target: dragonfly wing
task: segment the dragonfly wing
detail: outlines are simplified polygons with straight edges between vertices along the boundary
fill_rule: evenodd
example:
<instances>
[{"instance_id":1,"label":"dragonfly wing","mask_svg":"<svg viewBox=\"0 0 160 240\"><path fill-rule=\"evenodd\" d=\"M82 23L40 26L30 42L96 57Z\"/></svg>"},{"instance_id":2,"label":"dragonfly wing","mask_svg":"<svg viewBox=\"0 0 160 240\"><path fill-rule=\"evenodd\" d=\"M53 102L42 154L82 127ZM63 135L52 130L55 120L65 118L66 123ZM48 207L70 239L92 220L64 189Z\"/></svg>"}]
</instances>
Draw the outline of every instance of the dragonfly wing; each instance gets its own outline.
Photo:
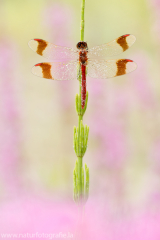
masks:
<instances>
[{"instance_id":1,"label":"dragonfly wing","mask_svg":"<svg viewBox=\"0 0 160 240\"><path fill-rule=\"evenodd\" d=\"M37 64L32 68L32 72L33 74L43 78L51 79L56 80L70 80L77 79L77 66L78 62L77 61L74 61L70 62L45 62Z\"/></svg>"},{"instance_id":2,"label":"dragonfly wing","mask_svg":"<svg viewBox=\"0 0 160 240\"><path fill-rule=\"evenodd\" d=\"M131 60L127 59L117 59L115 60L88 60L88 75L93 78L109 78L118 76L123 75L130 72L134 71L137 67L136 63Z\"/></svg>"},{"instance_id":3,"label":"dragonfly wing","mask_svg":"<svg viewBox=\"0 0 160 240\"><path fill-rule=\"evenodd\" d=\"M98 46L92 47L94 48L89 49L88 54L88 58L91 59L105 59L112 56L117 55L125 51L130 47L132 46L136 39L134 35L126 34L108 43Z\"/></svg>"},{"instance_id":4,"label":"dragonfly wing","mask_svg":"<svg viewBox=\"0 0 160 240\"><path fill-rule=\"evenodd\" d=\"M30 40L28 44L31 49L38 54L53 61L56 60L76 60L78 59L78 51L75 50L71 48L64 47L58 46L41 39L32 39L34 40Z\"/></svg>"}]
</instances>

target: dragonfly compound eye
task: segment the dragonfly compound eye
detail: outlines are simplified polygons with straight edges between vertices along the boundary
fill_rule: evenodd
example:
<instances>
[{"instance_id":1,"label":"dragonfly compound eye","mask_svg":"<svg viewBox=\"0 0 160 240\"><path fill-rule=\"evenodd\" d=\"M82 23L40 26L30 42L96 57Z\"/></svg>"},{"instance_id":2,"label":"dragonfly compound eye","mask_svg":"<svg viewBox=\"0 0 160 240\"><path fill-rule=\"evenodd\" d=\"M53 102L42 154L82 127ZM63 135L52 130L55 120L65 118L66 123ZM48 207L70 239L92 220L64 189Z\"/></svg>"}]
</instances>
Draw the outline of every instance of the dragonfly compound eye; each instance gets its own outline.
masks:
<instances>
[{"instance_id":1,"label":"dragonfly compound eye","mask_svg":"<svg viewBox=\"0 0 160 240\"><path fill-rule=\"evenodd\" d=\"M80 49L88 49L87 43L82 41L77 43L77 48Z\"/></svg>"}]
</instances>

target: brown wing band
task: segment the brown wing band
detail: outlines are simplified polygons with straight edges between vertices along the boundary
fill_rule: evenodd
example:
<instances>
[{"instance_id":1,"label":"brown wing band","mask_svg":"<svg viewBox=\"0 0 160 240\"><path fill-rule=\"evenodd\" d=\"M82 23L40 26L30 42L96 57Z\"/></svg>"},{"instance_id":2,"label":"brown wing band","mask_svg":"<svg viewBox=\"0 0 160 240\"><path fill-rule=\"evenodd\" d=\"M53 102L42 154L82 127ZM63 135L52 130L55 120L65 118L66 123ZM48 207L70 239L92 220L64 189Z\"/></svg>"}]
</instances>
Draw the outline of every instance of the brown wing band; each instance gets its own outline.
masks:
<instances>
[{"instance_id":1,"label":"brown wing band","mask_svg":"<svg viewBox=\"0 0 160 240\"><path fill-rule=\"evenodd\" d=\"M128 61L127 59L120 59L116 62L117 66L117 71L116 76L117 76L121 75L126 74L126 65Z\"/></svg>"},{"instance_id":2,"label":"brown wing band","mask_svg":"<svg viewBox=\"0 0 160 240\"><path fill-rule=\"evenodd\" d=\"M117 43L123 48L123 51L127 50L129 47L127 43L126 38L130 35L124 35L122 36L117 39Z\"/></svg>"},{"instance_id":3,"label":"brown wing band","mask_svg":"<svg viewBox=\"0 0 160 240\"><path fill-rule=\"evenodd\" d=\"M47 46L47 42L43 40L39 39L35 39L37 42L38 44L37 49L36 53L37 51L37 54L42 55L43 53L43 52Z\"/></svg>"},{"instance_id":4,"label":"brown wing band","mask_svg":"<svg viewBox=\"0 0 160 240\"><path fill-rule=\"evenodd\" d=\"M43 78L52 79L53 79L52 75L51 74L51 65L47 63L43 63L39 64L40 68L41 66L42 70ZM38 66L38 63L37 65L35 66Z\"/></svg>"}]
</instances>

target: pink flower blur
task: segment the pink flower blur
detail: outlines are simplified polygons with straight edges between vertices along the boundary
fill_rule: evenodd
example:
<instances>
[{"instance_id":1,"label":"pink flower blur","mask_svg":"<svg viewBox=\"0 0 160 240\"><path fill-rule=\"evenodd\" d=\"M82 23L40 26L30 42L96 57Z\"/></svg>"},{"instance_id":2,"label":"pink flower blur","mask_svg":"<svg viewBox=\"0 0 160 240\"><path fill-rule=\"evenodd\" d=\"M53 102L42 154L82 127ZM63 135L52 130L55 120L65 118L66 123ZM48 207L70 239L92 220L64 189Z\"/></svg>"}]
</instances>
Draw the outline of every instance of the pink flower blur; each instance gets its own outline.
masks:
<instances>
[{"instance_id":1,"label":"pink flower blur","mask_svg":"<svg viewBox=\"0 0 160 240\"><path fill-rule=\"evenodd\" d=\"M130 79L132 79L132 89L133 89L132 93L136 102L145 110L147 110L155 108L155 97L152 84L151 83L149 73L147 72L149 68L150 65L151 67L151 62L149 58L149 57L146 56L145 53L140 53L133 56L138 66L134 74L130 75Z\"/></svg>"},{"instance_id":2,"label":"pink flower blur","mask_svg":"<svg viewBox=\"0 0 160 240\"><path fill-rule=\"evenodd\" d=\"M20 147L20 134L19 117L19 113L17 97L17 91L15 81L14 64L15 56L14 51L11 44L6 41L0 41L0 50L1 54L0 59L0 76L1 80L0 85L0 117L1 115L0 124L0 160L1 158L0 165L0 169L1 181L3 182L5 191L4 194L9 195L15 194L18 190L19 184L19 178L17 175L17 171L19 166L20 154L19 145Z\"/></svg>"},{"instance_id":3,"label":"pink flower blur","mask_svg":"<svg viewBox=\"0 0 160 240\"><path fill-rule=\"evenodd\" d=\"M43 234L52 234L67 233L73 234L73 238L67 238L72 239L86 240L90 239L97 240L105 240L103 239L112 240L135 240L159 240L160 236L160 231L159 227L160 215L159 210L155 213L149 213L149 210L145 211L140 214L130 215L125 215L120 218L111 216L107 213L97 208L97 202L92 202L87 206L85 215L83 218L83 223L77 222L78 211L77 207L71 203L57 202L50 200L31 197L23 197L11 202L7 202L0 207L1 216L0 221L0 234L12 233L13 234L40 234L42 239L49 239L49 237L43 237ZM32 237L33 240L37 239L36 236ZM21 235L20 240L25 239ZM64 239L63 237L59 237L59 239Z\"/></svg>"},{"instance_id":4,"label":"pink flower blur","mask_svg":"<svg viewBox=\"0 0 160 240\"><path fill-rule=\"evenodd\" d=\"M44 13L44 17L45 21L44 22L45 28L49 27L50 37L51 38L53 43L57 45L69 47L67 46L72 44L70 38L70 36L72 32L71 26L72 26L73 17L73 13L72 9L67 7L64 3L64 5L58 3L54 3L45 9ZM59 106L63 106L63 112L66 108L66 110L70 107L72 102L73 102L74 96L72 97L73 92L72 90L74 85L73 81L59 81L57 85L60 98ZM74 80L77 81L77 79ZM76 46L71 46L74 47ZM55 85L54 88L56 87Z\"/></svg>"}]
</instances>

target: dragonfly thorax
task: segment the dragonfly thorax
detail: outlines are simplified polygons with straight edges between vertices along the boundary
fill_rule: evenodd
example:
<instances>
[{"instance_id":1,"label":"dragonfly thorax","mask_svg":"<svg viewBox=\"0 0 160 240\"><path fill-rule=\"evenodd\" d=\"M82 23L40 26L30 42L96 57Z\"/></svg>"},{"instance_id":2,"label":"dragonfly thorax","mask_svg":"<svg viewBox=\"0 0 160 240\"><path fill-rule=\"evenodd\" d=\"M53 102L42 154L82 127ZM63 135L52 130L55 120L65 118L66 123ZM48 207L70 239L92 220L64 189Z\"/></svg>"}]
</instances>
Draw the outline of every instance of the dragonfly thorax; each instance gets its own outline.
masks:
<instances>
[{"instance_id":1,"label":"dragonfly thorax","mask_svg":"<svg viewBox=\"0 0 160 240\"><path fill-rule=\"evenodd\" d=\"M81 64L86 64L87 60L88 60L87 55L87 51L85 50L81 50L79 53L79 62L81 62Z\"/></svg>"},{"instance_id":2,"label":"dragonfly thorax","mask_svg":"<svg viewBox=\"0 0 160 240\"><path fill-rule=\"evenodd\" d=\"M77 45L77 47L79 51L79 62L82 64L86 64L88 58L87 57L88 47L86 42L80 41L82 42L78 42Z\"/></svg>"}]
</instances>

